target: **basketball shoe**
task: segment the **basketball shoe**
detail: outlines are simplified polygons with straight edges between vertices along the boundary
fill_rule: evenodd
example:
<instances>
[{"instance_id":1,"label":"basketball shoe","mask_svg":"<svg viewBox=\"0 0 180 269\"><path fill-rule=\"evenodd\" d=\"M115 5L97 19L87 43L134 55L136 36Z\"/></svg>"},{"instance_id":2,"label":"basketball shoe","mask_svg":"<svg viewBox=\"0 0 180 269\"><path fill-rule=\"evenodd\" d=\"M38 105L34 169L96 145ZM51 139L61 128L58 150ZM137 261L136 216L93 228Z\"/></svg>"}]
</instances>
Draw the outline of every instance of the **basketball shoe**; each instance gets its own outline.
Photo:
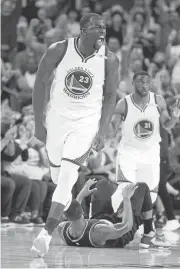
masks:
<instances>
[{"instance_id":1,"label":"basketball shoe","mask_svg":"<svg viewBox=\"0 0 180 269\"><path fill-rule=\"evenodd\" d=\"M31 252L35 252L37 256L42 257L45 255L43 254L47 254L49 250L49 245L52 238L45 229L42 229L41 231L35 240L34 239L33 245L31 249Z\"/></svg>"},{"instance_id":2,"label":"basketball shoe","mask_svg":"<svg viewBox=\"0 0 180 269\"><path fill-rule=\"evenodd\" d=\"M141 248L146 248L146 249L150 247L159 248L170 248L171 246L170 242L165 240L164 235L159 235L154 231L152 231L148 234L144 234L141 239L139 246Z\"/></svg>"},{"instance_id":3,"label":"basketball shoe","mask_svg":"<svg viewBox=\"0 0 180 269\"><path fill-rule=\"evenodd\" d=\"M174 220L168 220L165 225L162 229L164 231L174 231L180 228L180 224L178 220L176 219L172 219Z\"/></svg>"}]
</instances>

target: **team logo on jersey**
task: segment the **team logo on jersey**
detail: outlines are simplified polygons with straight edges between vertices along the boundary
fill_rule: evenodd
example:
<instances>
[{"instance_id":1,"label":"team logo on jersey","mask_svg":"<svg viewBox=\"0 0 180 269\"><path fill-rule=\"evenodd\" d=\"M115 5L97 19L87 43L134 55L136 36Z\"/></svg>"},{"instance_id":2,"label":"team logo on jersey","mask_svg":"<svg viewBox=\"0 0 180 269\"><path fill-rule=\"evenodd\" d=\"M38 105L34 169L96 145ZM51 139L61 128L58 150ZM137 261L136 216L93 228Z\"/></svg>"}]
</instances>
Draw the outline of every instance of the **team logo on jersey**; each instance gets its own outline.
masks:
<instances>
[{"instance_id":1,"label":"team logo on jersey","mask_svg":"<svg viewBox=\"0 0 180 269\"><path fill-rule=\"evenodd\" d=\"M86 69L80 68L77 68L69 70L65 78L65 83L66 89L65 87L64 91L68 96L73 98L76 99L82 99L86 97L90 94L89 91L91 89L92 85L92 74Z\"/></svg>"},{"instance_id":2,"label":"team logo on jersey","mask_svg":"<svg viewBox=\"0 0 180 269\"><path fill-rule=\"evenodd\" d=\"M150 137L152 135L154 128L154 127L153 123L148 120L142 120L138 122L134 127L134 132L136 136L137 137L141 139L145 139Z\"/></svg>"}]
</instances>

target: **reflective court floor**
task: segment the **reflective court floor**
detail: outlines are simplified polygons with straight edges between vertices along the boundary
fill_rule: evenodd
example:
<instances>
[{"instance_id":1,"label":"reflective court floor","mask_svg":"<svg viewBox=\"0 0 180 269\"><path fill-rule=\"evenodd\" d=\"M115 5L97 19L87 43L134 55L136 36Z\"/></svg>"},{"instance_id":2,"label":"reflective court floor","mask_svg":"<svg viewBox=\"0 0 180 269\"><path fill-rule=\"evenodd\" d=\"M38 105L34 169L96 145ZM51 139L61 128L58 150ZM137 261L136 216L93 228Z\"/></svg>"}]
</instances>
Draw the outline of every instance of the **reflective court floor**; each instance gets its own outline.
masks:
<instances>
[{"instance_id":1,"label":"reflective court floor","mask_svg":"<svg viewBox=\"0 0 180 269\"><path fill-rule=\"evenodd\" d=\"M34 239L40 230L40 228L34 227L24 228L26 227L12 228L1 228L1 268L121 268L125 269L140 268L180 268L180 229L175 232L170 232L164 233L167 239L171 241L173 247L169 250L146 250L140 251L138 247L140 237L140 233L136 235L135 240L124 249L103 249L71 247L64 246L60 240L56 231L53 235L53 239L51 243L49 253L43 258L37 258L30 252L30 248Z\"/></svg>"}]
</instances>

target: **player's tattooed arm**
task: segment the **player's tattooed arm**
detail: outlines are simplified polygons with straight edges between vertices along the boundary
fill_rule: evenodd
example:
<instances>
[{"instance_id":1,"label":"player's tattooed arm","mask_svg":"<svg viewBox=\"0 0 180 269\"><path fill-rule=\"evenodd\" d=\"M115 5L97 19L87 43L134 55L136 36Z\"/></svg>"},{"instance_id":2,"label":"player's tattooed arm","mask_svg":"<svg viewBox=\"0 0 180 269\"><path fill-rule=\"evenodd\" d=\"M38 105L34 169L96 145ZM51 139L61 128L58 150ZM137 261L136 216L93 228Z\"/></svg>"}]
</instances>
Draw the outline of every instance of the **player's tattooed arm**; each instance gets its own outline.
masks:
<instances>
[{"instance_id":1,"label":"player's tattooed arm","mask_svg":"<svg viewBox=\"0 0 180 269\"><path fill-rule=\"evenodd\" d=\"M163 127L167 130L168 130L174 127L179 120L180 114L180 100L176 100L176 101L173 108L171 116L169 114L167 110L167 106L165 101L163 97L159 95L157 95L156 98L158 107L160 114L160 121Z\"/></svg>"},{"instance_id":2,"label":"player's tattooed arm","mask_svg":"<svg viewBox=\"0 0 180 269\"><path fill-rule=\"evenodd\" d=\"M61 41L63 42L58 42L51 45L43 56L41 60L39 65L35 82L34 89L32 97L34 113L35 121L35 135L40 141L45 142L46 135L46 131L44 126L43 123L43 115L45 104L46 103L49 96L50 89L49 80L58 63L63 59L64 53L66 49L66 41Z\"/></svg>"},{"instance_id":3,"label":"player's tattooed arm","mask_svg":"<svg viewBox=\"0 0 180 269\"><path fill-rule=\"evenodd\" d=\"M125 118L127 113L127 108L125 99L120 99L122 100L119 100L116 106L114 115L113 115L111 123L112 124L112 128L115 136L117 132L121 123Z\"/></svg>"},{"instance_id":4,"label":"player's tattooed arm","mask_svg":"<svg viewBox=\"0 0 180 269\"><path fill-rule=\"evenodd\" d=\"M116 55L110 52L108 52L107 62L107 66L106 70L105 79L104 91L103 93L104 97L102 105L102 113L100 121L100 127L99 134L103 136L105 135L108 127L110 123L114 112L116 101L116 93L120 80L119 60L118 59Z\"/></svg>"}]
</instances>

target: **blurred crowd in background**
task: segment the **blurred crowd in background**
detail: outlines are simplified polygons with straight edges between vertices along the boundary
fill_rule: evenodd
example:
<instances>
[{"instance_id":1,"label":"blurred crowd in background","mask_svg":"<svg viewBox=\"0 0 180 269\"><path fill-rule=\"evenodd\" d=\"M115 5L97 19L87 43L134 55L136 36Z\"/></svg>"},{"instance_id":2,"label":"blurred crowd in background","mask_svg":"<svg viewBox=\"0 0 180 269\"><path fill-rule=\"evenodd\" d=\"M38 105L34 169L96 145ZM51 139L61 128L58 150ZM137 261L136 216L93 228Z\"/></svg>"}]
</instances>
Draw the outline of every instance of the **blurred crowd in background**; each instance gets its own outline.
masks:
<instances>
[{"instance_id":1,"label":"blurred crowd in background","mask_svg":"<svg viewBox=\"0 0 180 269\"><path fill-rule=\"evenodd\" d=\"M133 91L132 78L135 71L146 70L152 77L151 91L164 96L170 113L175 100L180 97L180 0L131 0L126 1L90 0L1 0L1 8L2 33L1 40L1 167L1 218L2 224L10 222L21 225L43 225L47 216L55 186L50 177L48 160L44 144L30 139L33 135L34 123L32 104L32 92L40 59L52 43L71 37L77 37L80 33L79 20L83 15L94 12L102 15L107 27L106 44L110 50L116 54L121 64L121 80L117 92L117 101ZM162 140L161 145L161 181L170 195L175 210L180 209L180 122L169 132L161 129ZM96 177L97 180L103 178L115 182L115 165L118 143L121 137L121 130L120 128L117 137L112 137L111 129L108 133L105 148L99 153L91 153L87 169L79 168L79 178L73 190L73 195L76 196L89 178ZM170 217L162 203L164 192L161 188L155 209L155 217L156 225L162 227ZM85 216L89 218L89 202L88 197L83 206Z\"/></svg>"}]
</instances>

